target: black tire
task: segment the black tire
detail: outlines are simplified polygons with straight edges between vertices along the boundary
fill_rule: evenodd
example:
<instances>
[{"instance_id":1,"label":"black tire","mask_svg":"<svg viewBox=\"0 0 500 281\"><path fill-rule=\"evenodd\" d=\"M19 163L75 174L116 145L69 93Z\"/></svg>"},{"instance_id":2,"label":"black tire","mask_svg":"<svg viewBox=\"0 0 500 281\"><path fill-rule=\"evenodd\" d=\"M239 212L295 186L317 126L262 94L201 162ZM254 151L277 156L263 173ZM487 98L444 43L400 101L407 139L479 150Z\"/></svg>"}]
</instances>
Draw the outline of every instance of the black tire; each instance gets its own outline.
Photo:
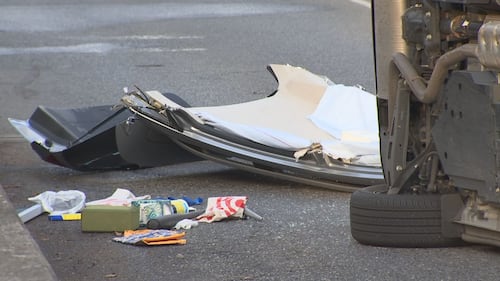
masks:
<instances>
[{"instance_id":1,"label":"black tire","mask_svg":"<svg viewBox=\"0 0 500 281\"><path fill-rule=\"evenodd\" d=\"M441 208L441 200L442 194L402 194L390 195L386 194L387 188L384 184L360 189L352 194L350 204L350 214L351 234L359 243L374 246L415 248L416 247L446 247L464 245L459 234L443 235L443 222Z\"/></svg>"}]
</instances>

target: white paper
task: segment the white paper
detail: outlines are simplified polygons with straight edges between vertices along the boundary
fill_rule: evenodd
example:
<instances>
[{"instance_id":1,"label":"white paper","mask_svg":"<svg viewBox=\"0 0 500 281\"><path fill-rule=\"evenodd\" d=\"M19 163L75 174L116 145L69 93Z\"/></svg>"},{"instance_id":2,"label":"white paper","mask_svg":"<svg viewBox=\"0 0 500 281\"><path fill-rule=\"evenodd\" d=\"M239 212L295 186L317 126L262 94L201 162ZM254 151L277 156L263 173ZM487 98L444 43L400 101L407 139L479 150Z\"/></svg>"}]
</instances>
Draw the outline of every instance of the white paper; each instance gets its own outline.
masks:
<instances>
[{"instance_id":1,"label":"white paper","mask_svg":"<svg viewBox=\"0 0 500 281\"><path fill-rule=\"evenodd\" d=\"M118 188L112 195L106 198L89 202L86 203L86 205L97 205L120 206L131 206L131 202L137 200L146 199L150 199L151 197L150 195L146 195L137 197L130 191L126 189L124 189Z\"/></svg>"}]
</instances>

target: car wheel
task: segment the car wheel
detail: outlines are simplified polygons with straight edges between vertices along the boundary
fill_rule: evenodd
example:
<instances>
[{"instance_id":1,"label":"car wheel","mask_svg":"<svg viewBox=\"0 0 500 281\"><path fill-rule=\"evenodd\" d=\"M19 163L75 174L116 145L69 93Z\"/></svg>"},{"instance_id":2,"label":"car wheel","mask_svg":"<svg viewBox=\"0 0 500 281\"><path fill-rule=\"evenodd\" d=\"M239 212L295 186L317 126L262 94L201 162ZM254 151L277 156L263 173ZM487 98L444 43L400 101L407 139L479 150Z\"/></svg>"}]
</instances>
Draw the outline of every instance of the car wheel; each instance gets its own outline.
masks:
<instances>
[{"instance_id":1,"label":"car wheel","mask_svg":"<svg viewBox=\"0 0 500 281\"><path fill-rule=\"evenodd\" d=\"M352 194L350 204L350 212L351 234L359 243L373 246L396 247L444 247L460 245L464 243L461 239L461 227L452 223L452 218L456 212L442 212L442 204L449 206L446 202L460 200L459 194L403 194L387 195L387 185L378 185L360 189Z\"/></svg>"}]
</instances>

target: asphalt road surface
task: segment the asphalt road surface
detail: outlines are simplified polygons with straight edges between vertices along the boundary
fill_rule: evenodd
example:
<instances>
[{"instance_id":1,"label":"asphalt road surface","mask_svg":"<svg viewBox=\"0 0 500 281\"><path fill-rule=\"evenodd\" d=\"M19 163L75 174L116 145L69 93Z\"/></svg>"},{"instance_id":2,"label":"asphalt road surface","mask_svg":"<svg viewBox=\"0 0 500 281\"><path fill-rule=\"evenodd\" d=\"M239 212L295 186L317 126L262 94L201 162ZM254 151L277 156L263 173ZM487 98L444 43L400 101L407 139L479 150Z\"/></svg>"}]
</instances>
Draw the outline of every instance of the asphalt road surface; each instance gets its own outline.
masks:
<instances>
[{"instance_id":1,"label":"asphalt road surface","mask_svg":"<svg viewBox=\"0 0 500 281\"><path fill-rule=\"evenodd\" d=\"M272 63L292 64L329 77L334 82L349 85L359 84L374 92L373 63L371 45L369 4L362 0L300 1L269 0L227 1L78 1L74 0L4 1L0 4L0 181L16 208L30 206L26 198L48 190L81 190L92 200L107 197L117 188L128 188L137 195L203 197L230 195L248 195L248 207L263 216L264 220L234 220L202 225L187 231L187 244L182 246L138 247L112 242L113 233L82 233L79 222L49 222L45 214L27 223L27 227L61 280L498 280L500 252L497 248L476 245L451 248L429 249L400 249L362 246L350 237L348 203L351 195L246 173L206 161L144 170L92 173L77 172L43 163L8 124L7 117L26 119L38 105L57 107L76 107L119 103L123 87L130 87L135 84L142 88L174 92L195 106L230 104L264 97L276 88L275 80L266 70L266 65Z\"/></svg>"}]
</instances>

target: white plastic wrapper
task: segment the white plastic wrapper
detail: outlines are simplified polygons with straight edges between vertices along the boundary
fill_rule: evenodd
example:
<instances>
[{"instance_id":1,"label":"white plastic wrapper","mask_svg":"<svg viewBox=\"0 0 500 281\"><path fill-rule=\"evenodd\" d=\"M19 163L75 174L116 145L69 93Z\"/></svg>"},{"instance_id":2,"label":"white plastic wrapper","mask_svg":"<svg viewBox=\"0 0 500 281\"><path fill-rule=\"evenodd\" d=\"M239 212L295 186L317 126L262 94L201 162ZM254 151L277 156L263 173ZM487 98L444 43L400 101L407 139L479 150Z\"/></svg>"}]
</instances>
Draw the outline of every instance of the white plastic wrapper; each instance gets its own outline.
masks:
<instances>
[{"instance_id":1,"label":"white plastic wrapper","mask_svg":"<svg viewBox=\"0 0 500 281\"><path fill-rule=\"evenodd\" d=\"M198 222L196 220L188 219L184 219L180 221L174 226L174 229L178 230L185 229L187 230L192 228L198 226Z\"/></svg>"},{"instance_id":2,"label":"white plastic wrapper","mask_svg":"<svg viewBox=\"0 0 500 281\"><path fill-rule=\"evenodd\" d=\"M27 198L28 200L42 205L43 210L51 215L73 214L79 212L85 205L86 196L83 192L75 190L68 190L66 191L61 191L57 192L51 191L46 191L34 197Z\"/></svg>"},{"instance_id":3,"label":"white plastic wrapper","mask_svg":"<svg viewBox=\"0 0 500 281\"><path fill-rule=\"evenodd\" d=\"M114 193L110 196L106 198L92 201L91 202L87 202L86 205L97 205L120 206L131 206L133 200L134 201L146 199L150 199L152 197L149 195L139 196L135 196L132 192L126 189L118 188L117 188Z\"/></svg>"}]
</instances>

